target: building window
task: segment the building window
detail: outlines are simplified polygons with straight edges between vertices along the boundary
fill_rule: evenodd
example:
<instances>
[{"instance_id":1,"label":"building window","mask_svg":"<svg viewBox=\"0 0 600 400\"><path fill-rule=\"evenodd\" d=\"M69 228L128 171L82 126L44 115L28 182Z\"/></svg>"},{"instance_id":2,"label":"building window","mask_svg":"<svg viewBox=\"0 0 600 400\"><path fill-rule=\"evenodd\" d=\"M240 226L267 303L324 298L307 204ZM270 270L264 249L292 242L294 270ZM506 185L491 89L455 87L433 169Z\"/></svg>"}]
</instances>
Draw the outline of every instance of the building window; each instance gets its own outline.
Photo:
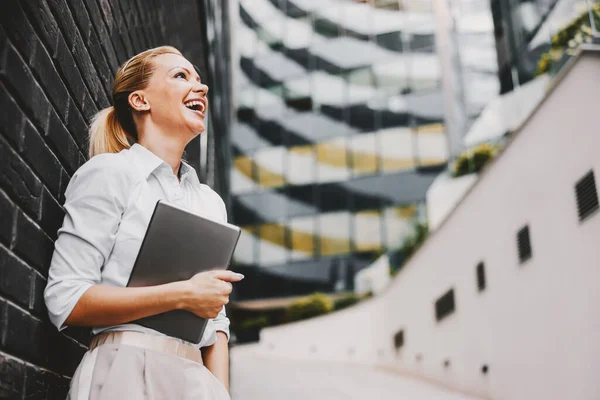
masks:
<instances>
[{"instance_id":1,"label":"building window","mask_svg":"<svg viewBox=\"0 0 600 400\"><path fill-rule=\"evenodd\" d=\"M517 240L519 259L521 263L523 263L528 260L532 257L532 251L530 239L529 227L525 225L517 234Z\"/></svg>"},{"instance_id":2,"label":"building window","mask_svg":"<svg viewBox=\"0 0 600 400\"><path fill-rule=\"evenodd\" d=\"M404 330L401 330L397 332L394 337L394 345L396 350L399 350L404 344Z\"/></svg>"},{"instance_id":3,"label":"building window","mask_svg":"<svg viewBox=\"0 0 600 400\"><path fill-rule=\"evenodd\" d=\"M595 181L594 172L590 171L576 183L575 187L578 211L580 221L584 220L599 209L599 201Z\"/></svg>"},{"instance_id":4,"label":"building window","mask_svg":"<svg viewBox=\"0 0 600 400\"><path fill-rule=\"evenodd\" d=\"M454 312L455 308L454 290L451 289L438 299L435 304L435 309L436 319L438 322Z\"/></svg>"},{"instance_id":5,"label":"building window","mask_svg":"<svg viewBox=\"0 0 600 400\"><path fill-rule=\"evenodd\" d=\"M484 264L485 263L481 262L477 265L476 270L476 275L478 291L481 292L485 290L486 286L486 281Z\"/></svg>"}]
</instances>

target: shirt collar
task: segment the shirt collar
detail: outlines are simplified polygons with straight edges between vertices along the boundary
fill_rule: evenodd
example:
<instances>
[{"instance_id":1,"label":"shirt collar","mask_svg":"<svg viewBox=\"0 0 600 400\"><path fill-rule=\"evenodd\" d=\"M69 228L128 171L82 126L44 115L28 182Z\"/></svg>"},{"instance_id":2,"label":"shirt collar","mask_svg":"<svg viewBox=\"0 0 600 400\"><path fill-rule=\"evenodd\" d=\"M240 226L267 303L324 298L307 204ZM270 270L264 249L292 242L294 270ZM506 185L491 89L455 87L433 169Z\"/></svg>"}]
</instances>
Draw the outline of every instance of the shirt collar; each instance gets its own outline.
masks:
<instances>
[{"instance_id":1,"label":"shirt collar","mask_svg":"<svg viewBox=\"0 0 600 400\"><path fill-rule=\"evenodd\" d=\"M137 165L146 180L157 168L158 168L162 165L170 169L171 167L164 161L149 150L137 143L136 143L128 150L133 154ZM182 160L180 173L182 182L186 179L197 186L200 186L200 182L194 169L194 168Z\"/></svg>"}]
</instances>

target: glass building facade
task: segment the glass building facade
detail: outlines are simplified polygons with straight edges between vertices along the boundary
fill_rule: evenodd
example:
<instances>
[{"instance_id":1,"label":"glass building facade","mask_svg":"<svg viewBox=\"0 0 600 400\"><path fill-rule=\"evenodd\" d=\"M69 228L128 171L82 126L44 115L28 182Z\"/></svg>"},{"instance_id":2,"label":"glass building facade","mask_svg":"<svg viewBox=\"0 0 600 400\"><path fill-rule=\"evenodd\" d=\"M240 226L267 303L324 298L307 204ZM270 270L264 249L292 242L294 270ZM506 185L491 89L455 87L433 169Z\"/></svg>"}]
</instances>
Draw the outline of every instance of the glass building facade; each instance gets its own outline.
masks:
<instances>
[{"instance_id":1,"label":"glass building facade","mask_svg":"<svg viewBox=\"0 0 600 400\"><path fill-rule=\"evenodd\" d=\"M362 2L327 0L241 0L237 4L238 22L233 21L232 39L235 119L231 129L230 209L232 221L244 229L234 257L235 269L247 275L235 294L240 298L272 297L321 291L352 290L353 275L387 249L396 247L404 236L410 232L415 221L424 219L424 202L427 189L439 171L446 167L448 156L439 58L436 53L434 14L428 1Z\"/></svg>"}]
</instances>

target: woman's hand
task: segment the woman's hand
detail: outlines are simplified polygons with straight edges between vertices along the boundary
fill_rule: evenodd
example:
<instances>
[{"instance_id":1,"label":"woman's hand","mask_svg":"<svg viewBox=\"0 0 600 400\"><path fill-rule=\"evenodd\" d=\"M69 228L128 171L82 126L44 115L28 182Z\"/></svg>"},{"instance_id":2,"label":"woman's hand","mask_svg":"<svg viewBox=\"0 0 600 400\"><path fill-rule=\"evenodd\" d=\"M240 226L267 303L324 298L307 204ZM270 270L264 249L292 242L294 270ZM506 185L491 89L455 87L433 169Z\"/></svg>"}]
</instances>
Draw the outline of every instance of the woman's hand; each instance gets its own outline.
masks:
<instances>
[{"instance_id":1,"label":"woman's hand","mask_svg":"<svg viewBox=\"0 0 600 400\"><path fill-rule=\"evenodd\" d=\"M183 292L181 308L191 312L203 318L211 319L216 317L224 305L228 304L229 300L229 296L232 291L232 282L237 282L243 280L243 275L230 271L219 270L199 273L188 280L181 282L183 285Z\"/></svg>"}]
</instances>

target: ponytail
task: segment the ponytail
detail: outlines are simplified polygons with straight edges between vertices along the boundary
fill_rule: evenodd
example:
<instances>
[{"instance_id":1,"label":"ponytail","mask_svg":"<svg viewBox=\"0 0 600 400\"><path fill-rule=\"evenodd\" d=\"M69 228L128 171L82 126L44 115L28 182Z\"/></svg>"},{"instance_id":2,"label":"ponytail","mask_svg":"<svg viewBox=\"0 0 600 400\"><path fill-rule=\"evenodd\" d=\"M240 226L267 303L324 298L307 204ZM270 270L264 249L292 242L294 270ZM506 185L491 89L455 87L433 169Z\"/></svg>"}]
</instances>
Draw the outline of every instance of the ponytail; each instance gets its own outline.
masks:
<instances>
[{"instance_id":1,"label":"ponytail","mask_svg":"<svg viewBox=\"0 0 600 400\"><path fill-rule=\"evenodd\" d=\"M102 110L95 115L92 121L89 131L89 157L104 153L117 153L123 150L131 147L129 140L130 136L120 124L116 114L115 108L111 106Z\"/></svg>"}]
</instances>

